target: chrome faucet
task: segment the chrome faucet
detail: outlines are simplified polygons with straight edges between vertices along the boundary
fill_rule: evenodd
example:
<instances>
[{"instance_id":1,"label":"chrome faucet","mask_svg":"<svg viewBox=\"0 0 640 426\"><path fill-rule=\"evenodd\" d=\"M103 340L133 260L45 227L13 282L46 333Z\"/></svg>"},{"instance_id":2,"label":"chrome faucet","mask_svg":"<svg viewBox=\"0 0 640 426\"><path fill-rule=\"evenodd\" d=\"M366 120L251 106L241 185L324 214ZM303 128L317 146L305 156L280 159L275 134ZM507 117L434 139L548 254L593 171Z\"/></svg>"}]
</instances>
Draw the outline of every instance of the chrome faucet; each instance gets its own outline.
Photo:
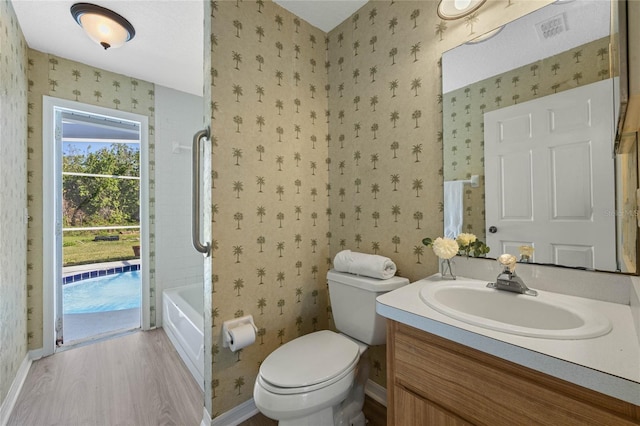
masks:
<instances>
[{"instance_id":1,"label":"chrome faucet","mask_svg":"<svg viewBox=\"0 0 640 426\"><path fill-rule=\"evenodd\" d=\"M498 258L498 260L504 268L502 272L498 276L495 283L488 283L486 287L502 290L533 296L537 296L537 291L528 288L520 277L515 273L515 258L510 255L503 255Z\"/></svg>"}]
</instances>

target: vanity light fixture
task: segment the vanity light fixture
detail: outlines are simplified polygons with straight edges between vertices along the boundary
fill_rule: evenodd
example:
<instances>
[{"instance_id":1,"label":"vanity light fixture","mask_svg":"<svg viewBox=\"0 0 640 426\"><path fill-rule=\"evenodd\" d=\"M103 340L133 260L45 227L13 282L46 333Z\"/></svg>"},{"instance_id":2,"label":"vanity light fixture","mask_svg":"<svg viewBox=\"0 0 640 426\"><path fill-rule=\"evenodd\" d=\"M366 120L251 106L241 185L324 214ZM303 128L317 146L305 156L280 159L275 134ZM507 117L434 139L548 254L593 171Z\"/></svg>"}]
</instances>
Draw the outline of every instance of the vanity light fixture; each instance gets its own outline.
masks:
<instances>
[{"instance_id":1,"label":"vanity light fixture","mask_svg":"<svg viewBox=\"0 0 640 426\"><path fill-rule=\"evenodd\" d=\"M440 0L437 11L438 16L442 19L447 20L453 20L462 18L472 13L482 6L487 0Z\"/></svg>"},{"instance_id":2,"label":"vanity light fixture","mask_svg":"<svg viewBox=\"0 0 640 426\"><path fill-rule=\"evenodd\" d=\"M84 30L91 39L102 46L105 50L122 46L126 42L134 38L135 34L135 30L130 22L120 15L108 9L94 4L86 3L76 3L69 8L74 19Z\"/></svg>"}]
</instances>

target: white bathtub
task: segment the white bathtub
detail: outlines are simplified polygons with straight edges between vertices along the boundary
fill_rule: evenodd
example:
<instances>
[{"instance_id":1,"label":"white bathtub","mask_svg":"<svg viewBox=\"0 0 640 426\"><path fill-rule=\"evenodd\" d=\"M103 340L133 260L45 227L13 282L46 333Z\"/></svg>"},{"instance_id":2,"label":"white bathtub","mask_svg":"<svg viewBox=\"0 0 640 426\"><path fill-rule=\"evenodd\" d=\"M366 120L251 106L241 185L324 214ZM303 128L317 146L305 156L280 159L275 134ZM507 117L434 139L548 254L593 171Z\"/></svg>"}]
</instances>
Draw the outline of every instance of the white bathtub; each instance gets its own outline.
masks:
<instances>
[{"instance_id":1,"label":"white bathtub","mask_svg":"<svg viewBox=\"0 0 640 426\"><path fill-rule=\"evenodd\" d=\"M203 284L194 284L187 286L163 290L163 327L166 333L188 368L200 386L204 391L204 320L203 316L204 308Z\"/></svg>"}]
</instances>

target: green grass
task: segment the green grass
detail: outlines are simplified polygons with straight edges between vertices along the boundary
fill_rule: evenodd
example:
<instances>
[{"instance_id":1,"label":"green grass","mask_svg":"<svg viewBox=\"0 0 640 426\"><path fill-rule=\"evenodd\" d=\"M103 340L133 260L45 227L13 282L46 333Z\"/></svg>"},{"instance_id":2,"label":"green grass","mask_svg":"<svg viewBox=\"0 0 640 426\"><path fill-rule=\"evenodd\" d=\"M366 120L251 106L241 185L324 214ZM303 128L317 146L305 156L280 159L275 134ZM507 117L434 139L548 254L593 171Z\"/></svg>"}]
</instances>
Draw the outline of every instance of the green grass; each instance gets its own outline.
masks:
<instances>
[{"instance_id":1,"label":"green grass","mask_svg":"<svg viewBox=\"0 0 640 426\"><path fill-rule=\"evenodd\" d=\"M63 266L71 266L92 263L96 263L134 259L138 258L133 251L132 246L140 244L139 232L130 232L119 234L115 231L111 233L99 232L90 232L65 232L63 239ZM94 241L95 235L119 235L119 241Z\"/></svg>"}]
</instances>

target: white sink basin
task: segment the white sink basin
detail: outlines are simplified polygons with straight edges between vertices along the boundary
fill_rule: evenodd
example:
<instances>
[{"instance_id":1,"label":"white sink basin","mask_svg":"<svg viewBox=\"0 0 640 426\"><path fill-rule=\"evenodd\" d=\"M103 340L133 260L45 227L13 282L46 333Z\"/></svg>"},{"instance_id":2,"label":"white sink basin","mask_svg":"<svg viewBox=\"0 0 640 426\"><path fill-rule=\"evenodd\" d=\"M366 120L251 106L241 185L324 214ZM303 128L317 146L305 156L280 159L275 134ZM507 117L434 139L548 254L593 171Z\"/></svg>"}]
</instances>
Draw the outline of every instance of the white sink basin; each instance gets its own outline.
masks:
<instances>
[{"instance_id":1,"label":"white sink basin","mask_svg":"<svg viewBox=\"0 0 640 426\"><path fill-rule=\"evenodd\" d=\"M540 338L574 340L597 337L608 333L612 328L610 320L605 316L587 306L578 303L571 297L553 293L539 292L538 296L523 295L506 291L486 288L486 283L474 280L459 280L425 285L420 291L420 297L424 303L443 314L466 323L511 334Z\"/></svg>"}]
</instances>

